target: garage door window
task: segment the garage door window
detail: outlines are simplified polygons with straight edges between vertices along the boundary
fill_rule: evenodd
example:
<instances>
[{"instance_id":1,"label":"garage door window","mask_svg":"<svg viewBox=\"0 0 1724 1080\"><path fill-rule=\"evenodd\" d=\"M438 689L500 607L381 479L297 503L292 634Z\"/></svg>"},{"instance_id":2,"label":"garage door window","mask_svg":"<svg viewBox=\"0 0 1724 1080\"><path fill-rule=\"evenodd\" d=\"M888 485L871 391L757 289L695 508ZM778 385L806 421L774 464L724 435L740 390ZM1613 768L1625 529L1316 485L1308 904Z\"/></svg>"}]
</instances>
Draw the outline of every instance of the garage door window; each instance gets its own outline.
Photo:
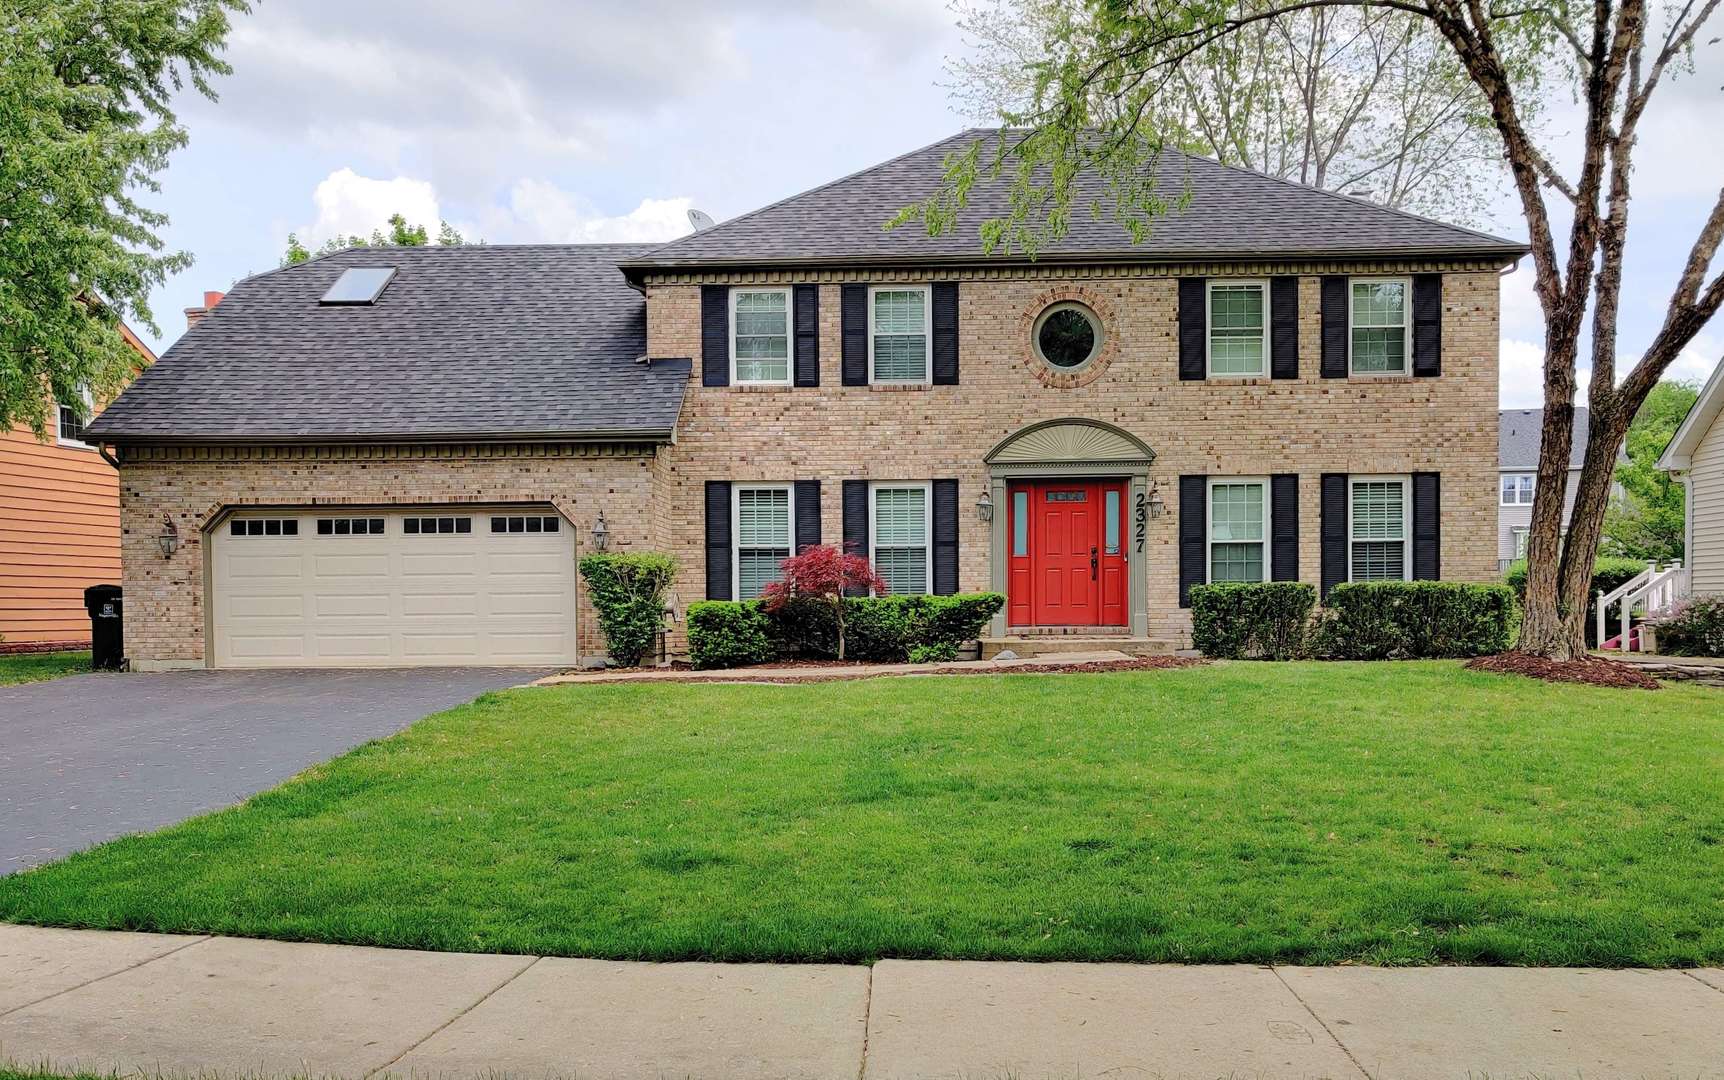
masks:
<instances>
[{"instance_id":1,"label":"garage door window","mask_svg":"<svg viewBox=\"0 0 1724 1080\"><path fill-rule=\"evenodd\" d=\"M495 534L512 533L557 533L560 528L560 518L554 515L540 516L526 515L524 516L495 516L490 519L490 531Z\"/></svg>"},{"instance_id":2,"label":"garage door window","mask_svg":"<svg viewBox=\"0 0 1724 1080\"><path fill-rule=\"evenodd\" d=\"M230 526L231 535L238 537L277 536L296 536L298 532L298 519L271 519L235 519Z\"/></svg>"},{"instance_id":3,"label":"garage door window","mask_svg":"<svg viewBox=\"0 0 1724 1080\"><path fill-rule=\"evenodd\" d=\"M403 520L403 532L409 535L462 534L471 533L471 517L408 517Z\"/></svg>"},{"instance_id":4,"label":"garage door window","mask_svg":"<svg viewBox=\"0 0 1724 1080\"><path fill-rule=\"evenodd\" d=\"M317 533L321 536L371 535L382 535L384 531L384 518L319 518L317 522Z\"/></svg>"}]
</instances>

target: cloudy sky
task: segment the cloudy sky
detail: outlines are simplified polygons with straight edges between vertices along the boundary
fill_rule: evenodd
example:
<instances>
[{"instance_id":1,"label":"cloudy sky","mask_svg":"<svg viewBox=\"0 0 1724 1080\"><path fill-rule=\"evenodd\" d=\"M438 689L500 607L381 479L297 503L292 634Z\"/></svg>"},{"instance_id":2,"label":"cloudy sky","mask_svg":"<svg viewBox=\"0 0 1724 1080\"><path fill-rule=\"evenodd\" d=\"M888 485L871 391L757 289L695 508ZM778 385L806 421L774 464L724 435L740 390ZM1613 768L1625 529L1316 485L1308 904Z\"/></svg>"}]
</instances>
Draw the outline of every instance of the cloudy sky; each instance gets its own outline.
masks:
<instances>
[{"instance_id":1,"label":"cloudy sky","mask_svg":"<svg viewBox=\"0 0 1724 1080\"><path fill-rule=\"evenodd\" d=\"M721 220L943 137L965 126L945 87L944 62L965 47L944 0L772 0L584 2L549 0L261 0L236 25L227 55L236 73L220 83L217 105L189 95L180 108L192 141L174 160L153 203L171 215L165 242L194 254L198 262L153 297L161 335L147 338L163 349L184 330L180 312L202 293L277 264L290 231L314 247L333 234L368 233L393 211L428 224L443 219L492 243L671 239L687 231L686 209L698 206ZM1641 347L1658 326L1676 270L1724 175L1724 143L1717 126L1724 47L1712 45L1697 74L1666 88L1643 135L1623 318L1623 354ZM1502 403L1507 407L1538 405L1542 323L1523 270L1504 282ZM1676 375L1702 378L1724 353L1724 326L1716 325L1681 359ZM1524 235L1507 198L1494 210L1493 231ZM1559 147L1572 111L1557 109L1550 132Z\"/></svg>"}]
</instances>

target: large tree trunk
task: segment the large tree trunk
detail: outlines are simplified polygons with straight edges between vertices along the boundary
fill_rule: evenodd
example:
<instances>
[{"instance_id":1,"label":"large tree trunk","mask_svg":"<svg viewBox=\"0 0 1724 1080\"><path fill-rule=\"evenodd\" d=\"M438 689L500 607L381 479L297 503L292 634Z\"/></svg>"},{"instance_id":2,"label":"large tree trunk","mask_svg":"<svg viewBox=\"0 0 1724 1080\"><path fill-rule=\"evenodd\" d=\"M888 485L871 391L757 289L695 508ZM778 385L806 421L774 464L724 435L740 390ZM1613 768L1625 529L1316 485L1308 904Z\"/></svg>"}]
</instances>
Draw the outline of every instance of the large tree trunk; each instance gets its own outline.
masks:
<instances>
[{"instance_id":1,"label":"large tree trunk","mask_svg":"<svg viewBox=\"0 0 1724 1080\"><path fill-rule=\"evenodd\" d=\"M1592 572L1614 476L1615 458L1632 414L1618 403L1613 407L1594 406L1583 469L1579 478L1561 569L1559 604L1562 614L1561 657L1567 659L1586 655L1587 610L1592 590Z\"/></svg>"}]
</instances>

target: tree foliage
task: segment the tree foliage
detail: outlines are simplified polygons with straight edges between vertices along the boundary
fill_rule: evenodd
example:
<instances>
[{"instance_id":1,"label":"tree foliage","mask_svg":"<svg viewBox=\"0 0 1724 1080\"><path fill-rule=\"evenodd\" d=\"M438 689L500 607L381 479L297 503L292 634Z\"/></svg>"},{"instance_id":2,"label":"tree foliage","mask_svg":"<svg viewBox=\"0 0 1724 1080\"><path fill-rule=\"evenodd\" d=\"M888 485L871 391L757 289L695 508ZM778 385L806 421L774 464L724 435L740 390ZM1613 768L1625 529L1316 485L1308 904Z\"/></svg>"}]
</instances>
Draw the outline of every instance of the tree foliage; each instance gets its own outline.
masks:
<instances>
[{"instance_id":1,"label":"tree foliage","mask_svg":"<svg viewBox=\"0 0 1724 1080\"><path fill-rule=\"evenodd\" d=\"M843 552L833 545L814 545L781 562L782 579L766 585L762 605L767 612L777 612L796 600L812 600L830 605L836 622L837 654L839 660L846 659L846 628L844 596L848 593L886 593L887 586L866 557Z\"/></svg>"},{"instance_id":2,"label":"tree foliage","mask_svg":"<svg viewBox=\"0 0 1724 1080\"><path fill-rule=\"evenodd\" d=\"M1143 125L1170 146L1285 179L1372 198L1386 205L1456 221L1477 222L1488 199L1501 187L1501 157L1483 97L1428 20L1390 7L1318 7L1243 26L1196 49L1152 94L1091 92L1095 112L1117 122L1126 110L1141 111ZM1037 97L1038 60L1048 40L1085 35L1089 14L1081 0L960 0L956 7L971 50L948 63L954 96L968 113L986 122L1027 113ZM1264 8L1260 0L1234 0L1233 9L1240 17Z\"/></svg>"},{"instance_id":3,"label":"tree foliage","mask_svg":"<svg viewBox=\"0 0 1724 1080\"><path fill-rule=\"evenodd\" d=\"M75 401L86 389L99 399L111 396L132 376L139 358L118 329L122 318L156 329L147 294L192 261L186 253L165 251L157 233L167 219L140 199L159 190L156 176L188 138L172 107L172 96L188 84L213 100L212 78L230 71L220 58L233 14L249 11L246 0L0 0L0 430L19 422L46 438L52 400Z\"/></svg>"},{"instance_id":4,"label":"tree foliage","mask_svg":"<svg viewBox=\"0 0 1724 1080\"><path fill-rule=\"evenodd\" d=\"M1683 559L1685 542L1685 494L1683 485L1668 473L1657 468L1656 463L1698 397L1698 384L1677 380L1663 380L1652 389L1627 430L1625 445L1628 461L1617 466L1616 477L1624 497L1607 511L1603 531L1602 554L1663 562Z\"/></svg>"},{"instance_id":5,"label":"tree foliage","mask_svg":"<svg viewBox=\"0 0 1724 1080\"><path fill-rule=\"evenodd\" d=\"M286 250L280 265L286 266L304 262L316 255L320 256L355 247L426 246L432 242L428 229L424 224L410 225L402 214L396 213L387 218L387 231L381 228L374 229L370 236L353 235L332 237L314 252L303 245L296 233L289 233ZM462 246L472 243L446 221L440 221L435 242L436 246Z\"/></svg>"},{"instance_id":6,"label":"tree foliage","mask_svg":"<svg viewBox=\"0 0 1724 1080\"><path fill-rule=\"evenodd\" d=\"M1008 184L1007 210L980 225L982 243L1030 253L1065 234L1075 203L1112 217L1137 240L1147 235L1155 218L1182 205L1158 186L1157 165L1163 149L1189 136L1156 106L1200 66L1207 49L1244 40L1257 28L1330 10L1395 11L1420 20L1443 41L1484 103L1526 225L1536 296L1545 320L1544 406L1536 493L1528 545L1529 576L1519 649L1559 660L1584 654L1587 593L1619 450L1632 418L1678 354L1724 304L1724 273L1711 269L1724 237L1724 186L1696 231L1671 289L1664 322L1619 378L1618 315L1630 219L1634 149L1656 90L1692 66L1693 47L1722 0L1680 0L1651 12L1644 0L1546 0L1537 4L1488 5L1480 0L1128 0L1080 0L1056 11L1027 57L1025 104L1002 111L1005 128L985 153L981 142L949 157L939 189L894 220L922 220L933 233L949 230L979 183ZM1564 504L1583 334L1589 340L1589 439L1565 543ZM1571 93L1582 118L1560 151L1542 144L1535 120L1552 94Z\"/></svg>"}]
</instances>

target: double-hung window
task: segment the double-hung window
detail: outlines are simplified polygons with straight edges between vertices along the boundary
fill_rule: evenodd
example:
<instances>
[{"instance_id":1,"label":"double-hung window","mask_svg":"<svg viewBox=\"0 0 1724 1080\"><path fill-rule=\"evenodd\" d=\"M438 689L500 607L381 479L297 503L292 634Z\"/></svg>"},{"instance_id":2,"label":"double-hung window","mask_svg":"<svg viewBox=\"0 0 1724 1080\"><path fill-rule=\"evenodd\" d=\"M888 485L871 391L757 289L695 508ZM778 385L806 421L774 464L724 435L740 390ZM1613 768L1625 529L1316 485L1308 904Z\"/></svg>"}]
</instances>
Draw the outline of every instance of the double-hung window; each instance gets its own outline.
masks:
<instances>
[{"instance_id":1,"label":"double-hung window","mask_svg":"<svg viewBox=\"0 0 1724 1080\"><path fill-rule=\"evenodd\" d=\"M1262 377L1266 375L1268 307L1268 290L1265 282L1216 280L1207 283L1208 371L1209 376Z\"/></svg>"},{"instance_id":2,"label":"double-hung window","mask_svg":"<svg viewBox=\"0 0 1724 1080\"><path fill-rule=\"evenodd\" d=\"M893 595L917 595L931 592L930 486L926 484L903 484L881 483L871 487L871 548L875 567Z\"/></svg>"},{"instance_id":3,"label":"double-hung window","mask_svg":"<svg viewBox=\"0 0 1724 1080\"><path fill-rule=\"evenodd\" d=\"M781 580L781 562L792 555L793 492L790 485L761 485L757 486L737 486L734 490L733 520L735 560L735 597L740 600L759 598L769 583Z\"/></svg>"},{"instance_id":4,"label":"double-hung window","mask_svg":"<svg viewBox=\"0 0 1724 1080\"><path fill-rule=\"evenodd\" d=\"M1530 505L1534 502L1535 474L1503 474L1500 480L1500 503L1505 506L1516 505Z\"/></svg>"},{"instance_id":5,"label":"double-hung window","mask_svg":"<svg viewBox=\"0 0 1724 1080\"><path fill-rule=\"evenodd\" d=\"M1407 547L1410 511L1409 482L1407 477L1355 477L1350 479L1349 504L1349 568L1351 581L1410 580L1410 564Z\"/></svg>"},{"instance_id":6,"label":"double-hung window","mask_svg":"<svg viewBox=\"0 0 1724 1080\"><path fill-rule=\"evenodd\" d=\"M1405 278L1356 279L1350 281L1350 371L1359 375L1407 374L1410 351L1409 284Z\"/></svg>"},{"instance_id":7,"label":"double-hung window","mask_svg":"<svg viewBox=\"0 0 1724 1080\"><path fill-rule=\"evenodd\" d=\"M1511 528L1511 534L1513 542L1513 557L1516 561L1526 559L1527 546L1530 528L1522 527Z\"/></svg>"},{"instance_id":8,"label":"double-hung window","mask_svg":"<svg viewBox=\"0 0 1724 1080\"><path fill-rule=\"evenodd\" d=\"M925 286L874 286L869 291L869 378L872 383L895 384L927 384L930 380L931 307L929 288Z\"/></svg>"},{"instance_id":9,"label":"double-hung window","mask_svg":"<svg viewBox=\"0 0 1724 1080\"><path fill-rule=\"evenodd\" d=\"M1209 490L1208 580L1212 582L1261 582L1266 580L1268 523L1267 482L1260 478L1210 478Z\"/></svg>"},{"instance_id":10,"label":"double-hung window","mask_svg":"<svg viewBox=\"0 0 1724 1080\"><path fill-rule=\"evenodd\" d=\"M92 397L87 390L82 390L72 402L56 402L57 441L60 445L87 450L90 446L84 439L84 432L93 410Z\"/></svg>"},{"instance_id":11,"label":"double-hung window","mask_svg":"<svg viewBox=\"0 0 1724 1080\"><path fill-rule=\"evenodd\" d=\"M791 381L791 324L792 310L791 291L786 288L733 288L730 293L732 381L737 384L789 385Z\"/></svg>"}]
</instances>

